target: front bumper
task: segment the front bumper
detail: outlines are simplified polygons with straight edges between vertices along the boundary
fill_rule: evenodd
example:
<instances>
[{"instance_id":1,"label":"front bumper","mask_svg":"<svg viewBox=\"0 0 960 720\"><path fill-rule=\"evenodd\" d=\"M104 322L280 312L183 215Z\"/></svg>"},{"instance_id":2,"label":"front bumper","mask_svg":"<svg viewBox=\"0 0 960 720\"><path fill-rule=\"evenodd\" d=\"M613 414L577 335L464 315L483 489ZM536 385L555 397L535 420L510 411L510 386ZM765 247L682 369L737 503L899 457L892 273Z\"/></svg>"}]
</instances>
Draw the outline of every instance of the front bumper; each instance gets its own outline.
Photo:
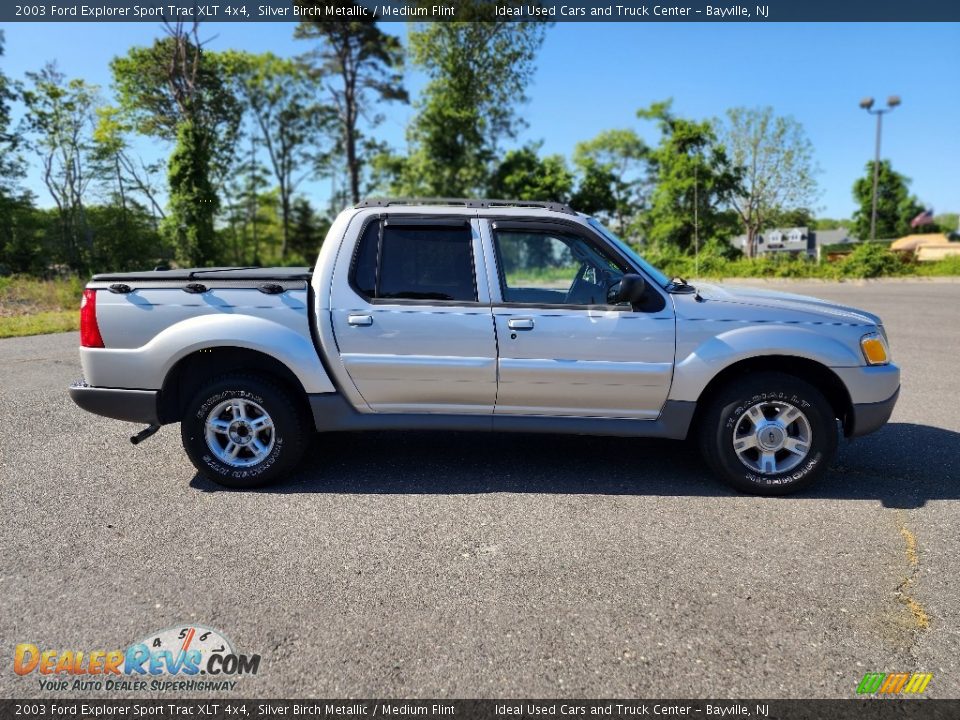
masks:
<instances>
[{"instance_id":1,"label":"front bumper","mask_svg":"<svg viewBox=\"0 0 960 720\"><path fill-rule=\"evenodd\" d=\"M874 403L853 404L852 413L846 431L847 437L856 437L872 433L884 425L889 419L892 413L900 392L899 386L891 397L886 400Z\"/></svg>"},{"instance_id":2,"label":"front bumper","mask_svg":"<svg viewBox=\"0 0 960 720\"><path fill-rule=\"evenodd\" d=\"M159 391L92 387L79 381L69 388L70 398L81 408L92 413L120 420L148 424L159 424L157 402Z\"/></svg>"}]
</instances>

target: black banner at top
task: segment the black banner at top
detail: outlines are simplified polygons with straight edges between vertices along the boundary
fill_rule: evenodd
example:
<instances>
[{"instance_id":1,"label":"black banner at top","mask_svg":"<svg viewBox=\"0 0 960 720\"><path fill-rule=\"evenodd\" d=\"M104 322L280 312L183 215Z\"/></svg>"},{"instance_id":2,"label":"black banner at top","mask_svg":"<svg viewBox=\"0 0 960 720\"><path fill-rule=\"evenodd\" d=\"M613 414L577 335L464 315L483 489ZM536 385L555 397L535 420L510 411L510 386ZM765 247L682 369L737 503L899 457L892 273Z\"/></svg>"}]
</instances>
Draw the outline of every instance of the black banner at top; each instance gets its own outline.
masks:
<instances>
[{"instance_id":1,"label":"black banner at top","mask_svg":"<svg viewBox=\"0 0 960 720\"><path fill-rule=\"evenodd\" d=\"M0 22L158 22L162 21L243 22L299 22L305 20L373 20L386 22L475 20L479 19L562 22L826 22L960 22L960 2L952 0L760 0L760 4L722 0L567 0L560 2L521 2L514 0L487 2L448 0L392 0L355 2L311 0L115 0L30 0L0 3Z\"/></svg>"}]
</instances>

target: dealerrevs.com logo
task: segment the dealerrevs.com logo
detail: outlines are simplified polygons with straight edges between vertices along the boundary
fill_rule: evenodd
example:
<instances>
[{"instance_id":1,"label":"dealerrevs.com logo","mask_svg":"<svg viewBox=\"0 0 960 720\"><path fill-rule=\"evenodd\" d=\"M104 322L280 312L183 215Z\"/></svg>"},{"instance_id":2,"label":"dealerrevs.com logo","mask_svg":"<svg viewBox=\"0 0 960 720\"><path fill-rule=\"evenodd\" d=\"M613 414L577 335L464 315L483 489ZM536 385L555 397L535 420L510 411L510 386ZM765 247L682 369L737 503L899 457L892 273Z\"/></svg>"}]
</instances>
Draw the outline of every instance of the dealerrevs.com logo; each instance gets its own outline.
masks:
<instances>
[{"instance_id":1,"label":"dealerrevs.com logo","mask_svg":"<svg viewBox=\"0 0 960 720\"><path fill-rule=\"evenodd\" d=\"M183 625L151 634L122 650L73 650L43 649L32 643L17 644L14 654L14 672L21 676L37 676L41 690L56 691L221 691L234 689L240 676L257 674L261 661L260 654L244 654L236 652L231 642L219 631L195 625Z\"/></svg>"}]
</instances>

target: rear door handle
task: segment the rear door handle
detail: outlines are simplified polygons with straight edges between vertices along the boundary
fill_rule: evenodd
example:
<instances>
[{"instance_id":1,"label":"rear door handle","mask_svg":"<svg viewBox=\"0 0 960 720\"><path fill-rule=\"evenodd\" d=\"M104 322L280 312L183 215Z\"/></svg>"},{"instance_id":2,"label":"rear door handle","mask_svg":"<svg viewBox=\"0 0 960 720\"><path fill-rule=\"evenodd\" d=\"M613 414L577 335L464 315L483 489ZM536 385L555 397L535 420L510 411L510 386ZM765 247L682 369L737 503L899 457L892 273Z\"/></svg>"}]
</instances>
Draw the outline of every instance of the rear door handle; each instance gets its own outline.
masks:
<instances>
[{"instance_id":1,"label":"rear door handle","mask_svg":"<svg viewBox=\"0 0 960 720\"><path fill-rule=\"evenodd\" d=\"M532 330L534 327L534 320L531 318L512 318L508 320L508 328L514 330Z\"/></svg>"},{"instance_id":2,"label":"rear door handle","mask_svg":"<svg viewBox=\"0 0 960 720\"><path fill-rule=\"evenodd\" d=\"M352 326L369 326L373 324L373 319L371 315L366 315L352 314L347 317L348 324Z\"/></svg>"}]
</instances>

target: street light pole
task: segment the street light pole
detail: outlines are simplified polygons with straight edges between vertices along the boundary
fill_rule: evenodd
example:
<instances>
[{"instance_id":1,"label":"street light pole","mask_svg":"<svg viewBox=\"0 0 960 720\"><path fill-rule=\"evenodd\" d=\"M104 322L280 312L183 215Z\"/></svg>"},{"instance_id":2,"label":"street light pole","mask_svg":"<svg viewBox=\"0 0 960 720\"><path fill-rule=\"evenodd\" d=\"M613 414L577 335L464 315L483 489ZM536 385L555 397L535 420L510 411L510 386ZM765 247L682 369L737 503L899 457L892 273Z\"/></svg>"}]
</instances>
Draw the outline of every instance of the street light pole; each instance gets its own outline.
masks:
<instances>
[{"instance_id":1,"label":"street light pole","mask_svg":"<svg viewBox=\"0 0 960 720\"><path fill-rule=\"evenodd\" d=\"M871 215L870 240L876 240L876 229L879 171L882 127L882 118L884 114L890 112L901 103L899 96L889 96L886 107L873 109L874 102L873 98L865 98L860 103L860 107L877 118L875 148L875 159L873 171L872 206Z\"/></svg>"}]
</instances>

